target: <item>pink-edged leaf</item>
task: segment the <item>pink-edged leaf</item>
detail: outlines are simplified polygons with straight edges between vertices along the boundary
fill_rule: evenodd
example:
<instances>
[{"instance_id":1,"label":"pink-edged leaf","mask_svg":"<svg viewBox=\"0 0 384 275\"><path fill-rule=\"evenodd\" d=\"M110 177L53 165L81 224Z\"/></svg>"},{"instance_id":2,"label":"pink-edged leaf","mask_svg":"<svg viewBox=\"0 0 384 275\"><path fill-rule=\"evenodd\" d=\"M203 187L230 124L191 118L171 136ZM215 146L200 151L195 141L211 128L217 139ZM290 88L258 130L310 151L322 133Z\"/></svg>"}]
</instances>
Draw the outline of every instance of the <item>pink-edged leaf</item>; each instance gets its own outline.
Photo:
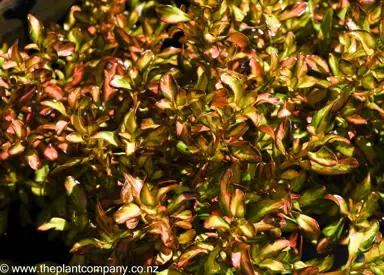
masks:
<instances>
[{"instance_id":1,"label":"pink-edged leaf","mask_svg":"<svg viewBox=\"0 0 384 275\"><path fill-rule=\"evenodd\" d=\"M45 223L38 227L38 230L42 231L46 231L50 229L54 229L58 231L63 231L69 228L69 224L65 219L54 217L55 218L51 218L51 219L49 222Z\"/></svg>"},{"instance_id":2,"label":"pink-edged leaf","mask_svg":"<svg viewBox=\"0 0 384 275\"><path fill-rule=\"evenodd\" d=\"M316 220L311 217L308 216L300 213L293 213L297 222L297 223L302 230L313 235L318 235L320 231L320 228Z\"/></svg>"},{"instance_id":3,"label":"pink-edged leaf","mask_svg":"<svg viewBox=\"0 0 384 275\"><path fill-rule=\"evenodd\" d=\"M28 15L29 31L29 35L32 42L38 45L40 45L44 37L44 27L42 23L36 18L33 15L29 14Z\"/></svg>"},{"instance_id":4,"label":"pink-edged leaf","mask_svg":"<svg viewBox=\"0 0 384 275\"><path fill-rule=\"evenodd\" d=\"M176 81L172 75L166 74L168 75L163 75L160 80L160 89L164 97L170 101L171 102L175 102L177 91L178 93L179 87Z\"/></svg>"},{"instance_id":5,"label":"pink-edged leaf","mask_svg":"<svg viewBox=\"0 0 384 275\"><path fill-rule=\"evenodd\" d=\"M338 162L336 165L329 167L320 164L314 161L310 161L312 170L320 174L327 175L334 175L347 174L351 172L359 166L359 162L354 158L350 157L345 157L347 158L339 158Z\"/></svg>"},{"instance_id":6,"label":"pink-edged leaf","mask_svg":"<svg viewBox=\"0 0 384 275\"><path fill-rule=\"evenodd\" d=\"M114 217L115 221L119 224L125 223L126 221L136 217L140 216L141 212L141 211L140 207L133 203L129 203L122 206L114 213Z\"/></svg>"},{"instance_id":7,"label":"pink-edged leaf","mask_svg":"<svg viewBox=\"0 0 384 275\"><path fill-rule=\"evenodd\" d=\"M223 229L230 230L230 225L222 218L218 216L210 215L206 220L204 224L204 227L208 229Z\"/></svg>"},{"instance_id":8,"label":"pink-edged leaf","mask_svg":"<svg viewBox=\"0 0 384 275\"><path fill-rule=\"evenodd\" d=\"M170 5L162 5L156 8L156 12L160 15L161 20L166 23L171 24L182 22L187 22L191 20L191 18L185 13L176 7L174 7Z\"/></svg>"},{"instance_id":9,"label":"pink-edged leaf","mask_svg":"<svg viewBox=\"0 0 384 275\"><path fill-rule=\"evenodd\" d=\"M297 2L291 6L287 7L279 16L279 20L282 21L283 21L297 17L299 17L304 13L307 8L308 4L305 2Z\"/></svg>"}]
</instances>

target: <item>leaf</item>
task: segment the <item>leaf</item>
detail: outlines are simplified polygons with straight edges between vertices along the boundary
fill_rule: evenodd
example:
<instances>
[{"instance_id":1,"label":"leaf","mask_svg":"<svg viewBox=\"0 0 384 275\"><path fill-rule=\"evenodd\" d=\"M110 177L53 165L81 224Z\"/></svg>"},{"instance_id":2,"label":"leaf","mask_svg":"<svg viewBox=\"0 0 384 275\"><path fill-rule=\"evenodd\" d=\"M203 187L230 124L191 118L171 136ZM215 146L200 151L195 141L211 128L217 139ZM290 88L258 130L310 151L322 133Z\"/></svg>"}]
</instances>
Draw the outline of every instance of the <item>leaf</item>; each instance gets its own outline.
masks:
<instances>
[{"instance_id":1,"label":"leaf","mask_svg":"<svg viewBox=\"0 0 384 275\"><path fill-rule=\"evenodd\" d=\"M349 257L347 265L347 267L351 265L356 255L360 252L366 252L373 244L373 242L379 230L379 222L376 220L372 220L370 223L371 226L365 231L353 232L349 239L348 248Z\"/></svg>"},{"instance_id":2,"label":"leaf","mask_svg":"<svg viewBox=\"0 0 384 275\"><path fill-rule=\"evenodd\" d=\"M41 166L41 162L39 156L35 150L31 151L27 151L27 154L26 152L25 157L30 167L34 170L38 170Z\"/></svg>"},{"instance_id":3,"label":"leaf","mask_svg":"<svg viewBox=\"0 0 384 275\"><path fill-rule=\"evenodd\" d=\"M327 74L331 73L328 65L327 62L320 57L321 56L312 55L306 57L306 63L314 70L320 73Z\"/></svg>"},{"instance_id":4,"label":"leaf","mask_svg":"<svg viewBox=\"0 0 384 275\"><path fill-rule=\"evenodd\" d=\"M70 253L80 254L80 255L85 253L83 252L88 252L91 250L92 250L99 248L103 248L105 245L101 241L94 238L89 238L91 239L84 239L80 241L75 243L72 248L71 247Z\"/></svg>"},{"instance_id":5,"label":"leaf","mask_svg":"<svg viewBox=\"0 0 384 275\"><path fill-rule=\"evenodd\" d=\"M331 124L332 115L332 111L334 104L332 103L333 104L328 104L328 105L317 112L316 113L313 117L311 122L313 126L314 126L317 133L323 132L326 133L330 131L333 127L332 122Z\"/></svg>"},{"instance_id":6,"label":"leaf","mask_svg":"<svg viewBox=\"0 0 384 275\"><path fill-rule=\"evenodd\" d=\"M47 100L40 103L41 105L46 106L58 111L65 116L68 116L66 109L61 101L53 100Z\"/></svg>"},{"instance_id":7,"label":"leaf","mask_svg":"<svg viewBox=\"0 0 384 275\"><path fill-rule=\"evenodd\" d=\"M309 206L313 204L318 200L322 198L326 192L326 188L323 186L319 187L315 187L305 191L305 192L302 193L302 195L299 200L300 205L306 207L304 206Z\"/></svg>"},{"instance_id":8,"label":"leaf","mask_svg":"<svg viewBox=\"0 0 384 275\"><path fill-rule=\"evenodd\" d=\"M300 88L299 89L303 88L307 88L311 87L315 85L320 81L314 77L306 75L301 77L300 77L296 86L296 88Z\"/></svg>"},{"instance_id":9,"label":"leaf","mask_svg":"<svg viewBox=\"0 0 384 275\"><path fill-rule=\"evenodd\" d=\"M298 2L288 7L279 15L279 20L282 21L283 21L297 17L299 17L304 13L307 8L308 4L304 2Z\"/></svg>"},{"instance_id":10,"label":"leaf","mask_svg":"<svg viewBox=\"0 0 384 275\"><path fill-rule=\"evenodd\" d=\"M187 146L184 142L180 141L178 141L176 145L177 148L182 152L189 155L194 154L195 154L199 153L200 149L198 147L194 146Z\"/></svg>"},{"instance_id":11,"label":"leaf","mask_svg":"<svg viewBox=\"0 0 384 275\"><path fill-rule=\"evenodd\" d=\"M298 213L293 213L298 224L300 228L304 231L309 233L313 235L317 235L320 233L320 229L318 224L316 220L306 215Z\"/></svg>"},{"instance_id":12,"label":"leaf","mask_svg":"<svg viewBox=\"0 0 384 275\"><path fill-rule=\"evenodd\" d=\"M51 175L58 173L64 170L81 163L86 161L90 159L86 158L72 158L68 160L68 161L61 165L58 165L51 173Z\"/></svg>"},{"instance_id":13,"label":"leaf","mask_svg":"<svg viewBox=\"0 0 384 275\"><path fill-rule=\"evenodd\" d=\"M260 268L271 270L273 272L277 272L281 274L285 271L285 268L283 264L279 261L271 258L266 258L268 259L264 259L259 265Z\"/></svg>"},{"instance_id":14,"label":"leaf","mask_svg":"<svg viewBox=\"0 0 384 275\"><path fill-rule=\"evenodd\" d=\"M206 247L198 246L193 246L189 248L183 253L182 253L177 262L177 266L180 267L184 266L195 257L199 254L203 253L208 255L209 251Z\"/></svg>"},{"instance_id":15,"label":"leaf","mask_svg":"<svg viewBox=\"0 0 384 275\"><path fill-rule=\"evenodd\" d=\"M336 203L339 207L340 211L340 213L344 215L348 215L349 214L348 207L347 203L345 202L344 198L338 195L327 194L327 195L323 197L326 199L331 200Z\"/></svg>"},{"instance_id":16,"label":"leaf","mask_svg":"<svg viewBox=\"0 0 384 275\"><path fill-rule=\"evenodd\" d=\"M199 198L201 196L197 193L193 192L185 192L181 194L180 194L175 198L173 199L171 203L168 204L168 212L171 213L175 212L180 206L183 203L190 200L195 200Z\"/></svg>"},{"instance_id":17,"label":"leaf","mask_svg":"<svg viewBox=\"0 0 384 275\"><path fill-rule=\"evenodd\" d=\"M71 133L66 136L66 140L72 143L86 143L82 137L82 135L81 134L76 132L77 133Z\"/></svg>"},{"instance_id":18,"label":"leaf","mask_svg":"<svg viewBox=\"0 0 384 275\"><path fill-rule=\"evenodd\" d=\"M247 141L237 141L230 144L229 145L229 150L231 154L232 155L236 158L242 161L253 163L257 163L261 162L261 155L259 151L255 148Z\"/></svg>"},{"instance_id":19,"label":"leaf","mask_svg":"<svg viewBox=\"0 0 384 275\"><path fill-rule=\"evenodd\" d=\"M129 203L122 206L115 212L113 216L115 220L118 224L122 224L131 219L140 216L141 212L141 210L139 206L138 206L134 203Z\"/></svg>"},{"instance_id":20,"label":"leaf","mask_svg":"<svg viewBox=\"0 0 384 275\"><path fill-rule=\"evenodd\" d=\"M367 55L371 55L375 52L374 51L376 45L375 38L369 32L362 30L355 30L346 34L350 35L360 41Z\"/></svg>"},{"instance_id":21,"label":"leaf","mask_svg":"<svg viewBox=\"0 0 384 275\"><path fill-rule=\"evenodd\" d=\"M248 45L249 41L248 37L243 34L240 32L237 32L230 34L228 38L227 37L227 41L229 41L233 43L242 48L246 47Z\"/></svg>"},{"instance_id":22,"label":"leaf","mask_svg":"<svg viewBox=\"0 0 384 275\"><path fill-rule=\"evenodd\" d=\"M289 170L286 170L282 173L280 174L280 178L284 180L291 180L299 176L299 173L295 170L291 169L287 169Z\"/></svg>"},{"instance_id":23,"label":"leaf","mask_svg":"<svg viewBox=\"0 0 384 275\"><path fill-rule=\"evenodd\" d=\"M346 221L345 222L345 218L340 218L340 219L334 222L323 228L322 233L323 234L327 237L329 237L331 242L337 242L341 236L342 235L344 226Z\"/></svg>"},{"instance_id":24,"label":"leaf","mask_svg":"<svg viewBox=\"0 0 384 275\"><path fill-rule=\"evenodd\" d=\"M140 199L143 204L147 206L151 206L151 207L156 205L156 201L153 195L152 194L151 190L149 188L148 184L144 183L142 188L141 191L140 195Z\"/></svg>"},{"instance_id":25,"label":"leaf","mask_svg":"<svg viewBox=\"0 0 384 275\"><path fill-rule=\"evenodd\" d=\"M109 84L111 86L115 88L118 88L123 89L132 90L132 87L131 82L129 79L122 77L124 76L118 75L114 75L112 79Z\"/></svg>"},{"instance_id":26,"label":"leaf","mask_svg":"<svg viewBox=\"0 0 384 275\"><path fill-rule=\"evenodd\" d=\"M59 218L53 217L55 218L51 218L51 219L49 222L45 223L38 227L38 230L42 231L46 231L50 229L54 229L58 231L63 231L68 229L69 228L69 224L65 219Z\"/></svg>"},{"instance_id":27,"label":"leaf","mask_svg":"<svg viewBox=\"0 0 384 275\"><path fill-rule=\"evenodd\" d=\"M223 229L230 230L230 226L222 217L212 215L208 217L204 223L204 227L208 229Z\"/></svg>"},{"instance_id":28,"label":"leaf","mask_svg":"<svg viewBox=\"0 0 384 275\"><path fill-rule=\"evenodd\" d=\"M66 177L65 183L64 183L67 194L69 197L72 204L73 204L77 211L81 212L85 212L87 207L87 195L84 190L80 183L71 176L67 176L69 177Z\"/></svg>"},{"instance_id":29,"label":"leaf","mask_svg":"<svg viewBox=\"0 0 384 275\"><path fill-rule=\"evenodd\" d=\"M331 166L337 165L338 161L337 157L336 156L330 149L325 146L322 146L318 151L314 153L312 152L308 152L308 155L309 159L314 161L324 166L330 167Z\"/></svg>"},{"instance_id":30,"label":"leaf","mask_svg":"<svg viewBox=\"0 0 384 275\"><path fill-rule=\"evenodd\" d=\"M172 75L166 74L168 75L163 75L161 79L160 80L160 90L161 90L164 97L170 101L174 103L176 98L176 95L179 89L179 87L176 82L176 81Z\"/></svg>"},{"instance_id":31,"label":"leaf","mask_svg":"<svg viewBox=\"0 0 384 275\"><path fill-rule=\"evenodd\" d=\"M75 44L72 42L68 42L60 41L54 44L54 48L56 51L58 56L64 57L69 56L73 54L75 50Z\"/></svg>"},{"instance_id":32,"label":"leaf","mask_svg":"<svg viewBox=\"0 0 384 275\"><path fill-rule=\"evenodd\" d=\"M20 65L21 64L23 63L23 59L22 56L19 51L18 46L18 40L16 40L14 44L8 49L8 55L10 59L11 60L15 62Z\"/></svg>"},{"instance_id":33,"label":"leaf","mask_svg":"<svg viewBox=\"0 0 384 275\"><path fill-rule=\"evenodd\" d=\"M134 197L139 200L140 198L141 191L143 187L144 183L140 180L127 173L124 173L124 177L126 181L124 186L129 186L132 188L132 192ZM124 188L123 186L122 193Z\"/></svg>"},{"instance_id":34,"label":"leaf","mask_svg":"<svg viewBox=\"0 0 384 275\"><path fill-rule=\"evenodd\" d=\"M169 127L167 126L161 126L151 132L149 134L146 138L143 143L144 146L161 146L164 142L168 140L169 134Z\"/></svg>"},{"instance_id":35,"label":"leaf","mask_svg":"<svg viewBox=\"0 0 384 275\"><path fill-rule=\"evenodd\" d=\"M30 38L32 42L40 46L44 37L44 28L42 23L36 18L33 15L29 14L28 15L29 35Z\"/></svg>"},{"instance_id":36,"label":"leaf","mask_svg":"<svg viewBox=\"0 0 384 275\"><path fill-rule=\"evenodd\" d=\"M243 218L245 214L246 210L245 200L245 196L243 192L241 190L237 189L236 189L234 194L232 194L231 202L230 207L230 211L232 216L238 218Z\"/></svg>"},{"instance_id":37,"label":"leaf","mask_svg":"<svg viewBox=\"0 0 384 275\"><path fill-rule=\"evenodd\" d=\"M321 165L314 161L310 160L311 166L311 170L312 170L320 174L327 175L336 175L347 174L351 172L359 166L359 162L355 159L351 157L346 157L348 158L341 158L339 159L337 164L333 166L329 167Z\"/></svg>"},{"instance_id":38,"label":"leaf","mask_svg":"<svg viewBox=\"0 0 384 275\"><path fill-rule=\"evenodd\" d=\"M263 248L260 253L260 256L267 258L268 257L273 257L279 254L281 250L282 250L288 247L291 247L291 242L288 240L283 239L279 239L274 242L263 247Z\"/></svg>"},{"instance_id":39,"label":"leaf","mask_svg":"<svg viewBox=\"0 0 384 275\"><path fill-rule=\"evenodd\" d=\"M230 214L230 206L231 196L228 190L231 179L233 174L231 169L227 169L223 175L220 180L220 187L219 204L221 209L226 216Z\"/></svg>"},{"instance_id":40,"label":"leaf","mask_svg":"<svg viewBox=\"0 0 384 275\"><path fill-rule=\"evenodd\" d=\"M191 18L185 13L179 9L170 5L161 5L156 8L156 12L160 15L160 19L164 22L170 24L172 24L182 22L187 22L191 20Z\"/></svg>"},{"instance_id":41,"label":"leaf","mask_svg":"<svg viewBox=\"0 0 384 275\"><path fill-rule=\"evenodd\" d=\"M194 229L190 229L183 233L182 232L178 238L180 244L186 244L192 241L196 234L196 231Z\"/></svg>"},{"instance_id":42,"label":"leaf","mask_svg":"<svg viewBox=\"0 0 384 275\"><path fill-rule=\"evenodd\" d=\"M221 81L225 84L229 86L234 94L234 100L236 104L239 104L241 99L242 98L244 93L244 89L239 79L234 76L227 73L225 73L221 75Z\"/></svg>"},{"instance_id":43,"label":"leaf","mask_svg":"<svg viewBox=\"0 0 384 275\"><path fill-rule=\"evenodd\" d=\"M107 141L108 143L117 147L119 146L119 141L115 133L114 132L106 131L101 131L92 136L91 139L99 139Z\"/></svg>"},{"instance_id":44,"label":"leaf","mask_svg":"<svg viewBox=\"0 0 384 275\"><path fill-rule=\"evenodd\" d=\"M286 204L286 202L281 200L263 200L251 208L250 209L249 214L247 213L250 217L249 221L252 222L256 222L260 221L263 217L269 214L274 213L280 212L281 208L282 210Z\"/></svg>"},{"instance_id":45,"label":"leaf","mask_svg":"<svg viewBox=\"0 0 384 275\"><path fill-rule=\"evenodd\" d=\"M371 265L370 268L373 274L376 275L383 275L384 273L384 265L379 265L377 266Z\"/></svg>"},{"instance_id":46,"label":"leaf","mask_svg":"<svg viewBox=\"0 0 384 275\"><path fill-rule=\"evenodd\" d=\"M268 30L271 36L276 36L277 33L281 26L281 24L278 18L273 14L267 15L265 12L264 15L268 28Z\"/></svg>"},{"instance_id":47,"label":"leaf","mask_svg":"<svg viewBox=\"0 0 384 275\"><path fill-rule=\"evenodd\" d=\"M321 25L321 33L325 42L327 42L330 38L331 33L332 29L333 13L334 13L332 8L329 8L325 14L322 20Z\"/></svg>"}]
</instances>

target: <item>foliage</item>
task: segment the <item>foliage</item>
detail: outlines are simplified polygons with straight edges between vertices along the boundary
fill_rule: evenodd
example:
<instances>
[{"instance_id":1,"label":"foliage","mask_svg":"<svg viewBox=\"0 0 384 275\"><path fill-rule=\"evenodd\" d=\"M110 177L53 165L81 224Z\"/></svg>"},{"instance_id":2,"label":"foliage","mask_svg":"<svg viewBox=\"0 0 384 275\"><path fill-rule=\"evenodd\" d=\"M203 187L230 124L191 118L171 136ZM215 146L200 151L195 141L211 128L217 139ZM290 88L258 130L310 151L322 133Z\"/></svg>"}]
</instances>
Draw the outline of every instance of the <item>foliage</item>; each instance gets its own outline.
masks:
<instances>
[{"instance_id":1,"label":"foliage","mask_svg":"<svg viewBox=\"0 0 384 275\"><path fill-rule=\"evenodd\" d=\"M63 26L53 25L45 29L37 18L29 15L31 44L20 50L17 44L2 47L0 79L1 205L2 209L12 200L19 200L23 206L23 221L29 221L28 204L38 204L42 210L37 223L38 230L50 230L52 236L62 236L74 254L71 264L159 265L165 274L317 274L332 270L334 257L327 254L339 245L348 246L349 256L347 264L334 274L384 274L384 244L379 228L384 192L384 119L384 66L384 16L383 3L372 1L328 1L312 0L300 2L288 0L195 0L188 5L161 5L156 1L88 0L81 6L73 6ZM301 261L303 241L312 243L322 257L305 262ZM2 210L0 231L5 232L6 210ZM167 46L178 35L181 47ZM363 254L363 263L356 260Z\"/></svg>"}]
</instances>

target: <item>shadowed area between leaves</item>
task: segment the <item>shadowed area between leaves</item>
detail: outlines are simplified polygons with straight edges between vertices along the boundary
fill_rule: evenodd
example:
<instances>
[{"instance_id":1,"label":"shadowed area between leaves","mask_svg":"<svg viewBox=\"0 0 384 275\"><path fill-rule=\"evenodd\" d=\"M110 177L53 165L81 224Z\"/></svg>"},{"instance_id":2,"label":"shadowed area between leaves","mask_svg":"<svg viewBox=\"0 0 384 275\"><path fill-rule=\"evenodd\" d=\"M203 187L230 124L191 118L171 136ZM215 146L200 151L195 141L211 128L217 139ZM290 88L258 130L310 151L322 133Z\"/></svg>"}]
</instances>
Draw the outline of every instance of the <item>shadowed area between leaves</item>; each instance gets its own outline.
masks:
<instances>
[{"instance_id":1,"label":"shadowed area between leaves","mask_svg":"<svg viewBox=\"0 0 384 275\"><path fill-rule=\"evenodd\" d=\"M29 225L22 227L20 223L20 208L18 203L13 203L9 206L8 221L8 227L5 235L0 237L0 260L9 260L19 265L30 266L47 261L54 262L60 265L69 263L70 258L69 249L63 242L58 239L52 240L48 240L48 232L38 232L34 225ZM31 204L28 208L32 218L34 219L39 210Z\"/></svg>"}]
</instances>

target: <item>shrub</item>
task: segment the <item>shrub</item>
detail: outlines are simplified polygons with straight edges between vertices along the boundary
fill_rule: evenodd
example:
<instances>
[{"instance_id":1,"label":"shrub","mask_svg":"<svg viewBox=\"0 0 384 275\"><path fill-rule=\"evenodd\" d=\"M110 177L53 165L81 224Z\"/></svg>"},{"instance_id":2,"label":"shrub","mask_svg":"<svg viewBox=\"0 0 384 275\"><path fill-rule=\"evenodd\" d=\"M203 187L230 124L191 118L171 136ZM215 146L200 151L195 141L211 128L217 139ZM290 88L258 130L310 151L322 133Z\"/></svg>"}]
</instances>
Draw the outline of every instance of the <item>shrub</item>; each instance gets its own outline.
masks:
<instances>
[{"instance_id":1,"label":"shrub","mask_svg":"<svg viewBox=\"0 0 384 275\"><path fill-rule=\"evenodd\" d=\"M2 47L0 76L1 152L1 192L3 209L11 200L19 200L24 208L23 221L28 220L28 204L37 204L42 210L36 223L39 229L64 239L74 255L70 264L140 265L159 265L164 274L317 274L332 270L334 258L330 253L339 245L348 246L349 261L336 274L383 274L384 244L379 228L383 190L384 137L383 48L384 34L383 3L347 1L235 0L195 0L186 5L161 5L155 1L87 0L83 5L72 7L64 26L53 25L45 29L35 17L29 16L31 44L20 50L17 44ZM320 255L317 259L301 262L303 242L311 243Z\"/></svg>"}]
</instances>

